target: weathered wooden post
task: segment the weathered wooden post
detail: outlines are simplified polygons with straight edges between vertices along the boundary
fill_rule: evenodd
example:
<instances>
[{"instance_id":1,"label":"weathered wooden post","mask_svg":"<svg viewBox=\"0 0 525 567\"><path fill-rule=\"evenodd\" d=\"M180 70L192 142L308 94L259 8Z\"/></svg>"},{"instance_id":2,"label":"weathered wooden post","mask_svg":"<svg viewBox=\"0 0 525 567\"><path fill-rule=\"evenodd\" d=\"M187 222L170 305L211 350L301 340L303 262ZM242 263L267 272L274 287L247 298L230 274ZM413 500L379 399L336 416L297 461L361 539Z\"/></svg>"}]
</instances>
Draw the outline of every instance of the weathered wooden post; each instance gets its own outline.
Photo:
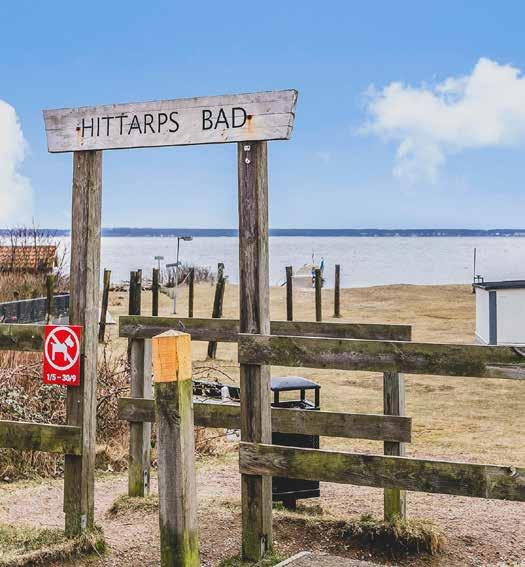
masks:
<instances>
[{"instance_id":1,"label":"weathered wooden post","mask_svg":"<svg viewBox=\"0 0 525 567\"><path fill-rule=\"evenodd\" d=\"M46 279L46 307L47 313L46 319L48 324L52 322L54 313L54 297L55 279L54 275L48 275Z\"/></svg>"},{"instance_id":2,"label":"weathered wooden post","mask_svg":"<svg viewBox=\"0 0 525 567\"><path fill-rule=\"evenodd\" d=\"M223 304L225 287L224 268L224 263L218 263L218 271L216 287L212 314L212 318L221 318L222 316ZM217 348L217 341L209 341L207 354L208 358L215 359Z\"/></svg>"},{"instance_id":3,"label":"weathered wooden post","mask_svg":"<svg viewBox=\"0 0 525 567\"><path fill-rule=\"evenodd\" d=\"M315 283L315 315L318 322L322 321L322 293L321 295L322 287L322 277L320 269L315 269L315 275L314 279Z\"/></svg>"},{"instance_id":4,"label":"weathered wooden post","mask_svg":"<svg viewBox=\"0 0 525 567\"><path fill-rule=\"evenodd\" d=\"M384 415L405 416L405 399L404 376L396 372L384 372L383 379ZM386 488L384 491L384 516L385 520L390 521L397 517L405 519L406 515L406 491L394 488ZM405 456L405 444L400 442L384 441L384 455L401 456Z\"/></svg>"},{"instance_id":5,"label":"weathered wooden post","mask_svg":"<svg viewBox=\"0 0 525 567\"><path fill-rule=\"evenodd\" d=\"M195 269L193 266L190 270L188 280L189 291L188 302L188 317L192 318L194 311L194 287L195 273Z\"/></svg>"},{"instance_id":6,"label":"weathered wooden post","mask_svg":"<svg viewBox=\"0 0 525 567\"><path fill-rule=\"evenodd\" d=\"M152 338L158 448L159 513L161 547L161 567L196 567L200 565L197 515L196 476L194 457L194 433L191 340L190 335L176 331L168 331Z\"/></svg>"},{"instance_id":7,"label":"weathered wooden post","mask_svg":"<svg viewBox=\"0 0 525 567\"><path fill-rule=\"evenodd\" d=\"M340 307L340 265L336 263L335 268L335 273L334 296L334 318L341 318Z\"/></svg>"},{"instance_id":8,"label":"weathered wooden post","mask_svg":"<svg viewBox=\"0 0 525 567\"><path fill-rule=\"evenodd\" d=\"M287 321L293 321L293 282L292 277L293 273L292 266L286 266L286 305Z\"/></svg>"},{"instance_id":9,"label":"weathered wooden post","mask_svg":"<svg viewBox=\"0 0 525 567\"><path fill-rule=\"evenodd\" d=\"M266 142L246 142L238 144L239 234L240 316L240 333L270 334L268 226L268 174ZM242 475L241 481L242 501L242 526L243 530L242 559L255 562L261 559L273 545L272 528L272 482L269 476ZM270 366L240 364L241 418L241 437L242 441L272 443L270 392Z\"/></svg>"},{"instance_id":10,"label":"weathered wooden post","mask_svg":"<svg viewBox=\"0 0 525 567\"><path fill-rule=\"evenodd\" d=\"M107 313L109 300L109 291L110 287L111 271L107 269L104 269L103 284L103 289L101 305L100 316L98 339L98 343L104 343L106 324Z\"/></svg>"},{"instance_id":11,"label":"weathered wooden post","mask_svg":"<svg viewBox=\"0 0 525 567\"><path fill-rule=\"evenodd\" d=\"M100 267L101 194L102 184L102 151L76 151L73 158L72 224L71 237L70 290L70 324L83 326L83 338L79 387L67 388L67 424L82 427L82 456L65 455L64 490L65 530L68 536L76 536L84 530L94 528L94 491L96 436L96 408L98 307Z\"/></svg>"},{"instance_id":12,"label":"weathered wooden post","mask_svg":"<svg viewBox=\"0 0 525 567\"><path fill-rule=\"evenodd\" d=\"M154 268L152 275L152 316L158 316L159 308L159 292L160 284L159 286L160 276L160 272L158 268Z\"/></svg>"},{"instance_id":13,"label":"weathered wooden post","mask_svg":"<svg viewBox=\"0 0 525 567\"><path fill-rule=\"evenodd\" d=\"M150 478L151 422L130 422L130 439L128 477L128 496L141 497L149 495ZM144 339L130 339L129 350L131 397L152 399L151 352L151 341ZM141 315L141 271L137 271L130 274L129 315Z\"/></svg>"}]
</instances>

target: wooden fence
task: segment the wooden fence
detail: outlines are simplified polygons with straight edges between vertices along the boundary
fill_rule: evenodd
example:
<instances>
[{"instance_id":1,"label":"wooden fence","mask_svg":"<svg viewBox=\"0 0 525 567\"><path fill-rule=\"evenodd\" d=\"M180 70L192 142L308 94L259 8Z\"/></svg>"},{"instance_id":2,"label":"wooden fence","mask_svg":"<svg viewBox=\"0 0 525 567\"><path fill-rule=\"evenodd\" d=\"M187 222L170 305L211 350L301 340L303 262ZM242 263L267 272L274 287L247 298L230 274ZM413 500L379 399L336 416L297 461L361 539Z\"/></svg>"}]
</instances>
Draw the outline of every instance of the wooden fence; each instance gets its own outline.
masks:
<instances>
[{"instance_id":1,"label":"wooden fence","mask_svg":"<svg viewBox=\"0 0 525 567\"><path fill-rule=\"evenodd\" d=\"M379 487L497 499L525 501L525 468L419 459L405 457L372 455L304 449L243 442L240 448L240 469L243 474L275 475ZM525 351L518 348L503 346L441 344L277 336L239 335L239 362L247 364L269 364L281 366L328 368L346 370L401 372L445 376L483 377L525 380Z\"/></svg>"},{"instance_id":2,"label":"wooden fence","mask_svg":"<svg viewBox=\"0 0 525 567\"><path fill-rule=\"evenodd\" d=\"M351 484L383 488L386 519L405 515L405 490L506 500L525 501L525 469L509 465L478 464L405 457L405 443L411 442L411 419L404 416L404 386L402 373L447 376L525 380L525 350L513 347L409 342L410 326L275 321L270 324L272 335L240 334L237 320L220 320L130 316L120 318L120 335L135 340L144 341L169 329L186 330L197 340L237 341L239 346L239 363L246 365L327 368L354 371L382 372L384 377L384 415L353 414L278 408L271 408L271 431L333 437L384 440L384 455L377 455L280 446L241 440L239 458L241 474L258 477L275 476ZM239 429L242 422L240 405L194 403L194 424L199 426ZM119 400L119 417L132 423L150 423L156 420L153 400L135 397Z\"/></svg>"},{"instance_id":3,"label":"wooden fence","mask_svg":"<svg viewBox=\"0 0 525 567\"><path fill-rule=\"evenodd\" d=\"M149 339L169 330L182 330L189 333L193 340L206 341L235 342L239 340L239 321L231 319L211 319L138 316L120 316L119 323L119 335L131 340L131 354L132 397L119 400L119 417L130 422L130 458L128 494L132 496L145 496L149 490L150 466L149 451L150 423L155 419L153 405L151 390L150 354ZM411 422L409 418L403 417L404 407L396 402L405 398L397 374L385 373L385 415L343 414L272 408L272 429L284 433L302 433L311 435L384 440L386 454L402 454L404 443L410 442ZM330 322L271 321L270 332L282 335L299 336L411 340L411 326L405 325L368 324ZM239 429L241 424L241 411L238 405L196 403L195 408L195 424L200 426ZM389 517L403 513L403 493L399 491L385 491L385 515ZM143 394L143 387L148 391L148 395Z\"/></svg>"},{"instance_id":4,"label":"wooden fence","mask_svg":"<svg viewBox=\"0 0 525 567\"><path fill-rule=\"evenodd\" d=\"M82 433L82 427L75 425L60 425L0 420L0 448L4 448L59 453L76 458L81 457L83 452ZM0 350L6 350L32 352L43 352L44 325L0 324ZM78 486L90 480L65 474L64 481L64 500L66 531L67 535L77 535L76 522L81 505L80 499L82 491ZM77 410L67 405L67 419L69 423L73 412Z\"/></svg>"}]
</instances>

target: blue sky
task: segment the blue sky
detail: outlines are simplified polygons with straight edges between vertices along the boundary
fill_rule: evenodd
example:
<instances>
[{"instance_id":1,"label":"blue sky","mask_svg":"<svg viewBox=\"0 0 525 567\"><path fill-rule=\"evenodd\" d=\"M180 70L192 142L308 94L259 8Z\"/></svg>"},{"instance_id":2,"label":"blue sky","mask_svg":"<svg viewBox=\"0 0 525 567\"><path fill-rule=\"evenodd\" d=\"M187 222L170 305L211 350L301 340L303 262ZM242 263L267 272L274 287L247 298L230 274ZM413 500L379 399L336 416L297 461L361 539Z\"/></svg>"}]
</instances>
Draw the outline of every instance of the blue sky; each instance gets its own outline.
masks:
<instances>
[{"instance_id":1,"label":"blue sky","mask_svg":"<svg viewBox=\"0 0 525 567\"><path fill-rule=\"evenodd\" d=\"M27 143L25 159L17 164L29 196L21 203L16 201L16 188L0 170L0 196L12 222L23 222L30 211L40 226L68 227L70 218L71 154L47 154L41 109L291 88L300 91L293 139L270 143L270 223L272 227L352 228L357 227L525 227L524 209L525 93L520 73L525 67L523 39L524 3L510 0L504 7L488 2L273 2L254 4L242 2L89 2L89 10L74 2L4 1L0 9L0 98L14 108ZM103 226L236 227L237 216L235 144L213 146L114 151L104 153ZM403 83L398 92L386 89L394 82ZM512 93L501 104L499 93Z\"/></svg>"}]
</instances>

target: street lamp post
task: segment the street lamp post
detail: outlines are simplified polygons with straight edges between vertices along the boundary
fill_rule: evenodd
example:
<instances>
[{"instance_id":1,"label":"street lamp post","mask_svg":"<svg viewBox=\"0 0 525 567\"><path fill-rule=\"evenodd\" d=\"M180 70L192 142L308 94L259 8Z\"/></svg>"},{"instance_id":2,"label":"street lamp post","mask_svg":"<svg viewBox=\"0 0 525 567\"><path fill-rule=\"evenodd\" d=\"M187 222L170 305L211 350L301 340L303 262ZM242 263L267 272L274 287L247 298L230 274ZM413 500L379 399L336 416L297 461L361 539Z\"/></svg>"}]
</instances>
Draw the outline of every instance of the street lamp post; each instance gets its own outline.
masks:
<instances>
[{"instance_id":1,"label":"street lamp post","mask_svg":"<svg viewBox=\"0 0 525 567\"><path fill-rule=\"evenodd\" d=\"M173 301L173 313L175 314L177 313L176 308L176 304L178 285L178 271L180 263L179 259L180 247L180 240L187 241L191 241L194 237L187 235L185 236L177 236L177 250L176 263L174 264L175 268L174 296ZM173 264L171 264L166 267L173 266Z\"/></svg>"}]
</instances>

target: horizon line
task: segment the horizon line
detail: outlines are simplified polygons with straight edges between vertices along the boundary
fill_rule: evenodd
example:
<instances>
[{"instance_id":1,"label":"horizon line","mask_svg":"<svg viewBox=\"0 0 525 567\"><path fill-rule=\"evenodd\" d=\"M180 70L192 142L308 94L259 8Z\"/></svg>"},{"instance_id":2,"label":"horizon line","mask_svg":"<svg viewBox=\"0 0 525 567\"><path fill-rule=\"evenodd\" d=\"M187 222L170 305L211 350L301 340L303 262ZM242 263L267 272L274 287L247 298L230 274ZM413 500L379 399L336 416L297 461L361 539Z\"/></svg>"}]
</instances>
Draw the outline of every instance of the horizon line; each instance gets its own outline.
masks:
<instances>
[{"instance_id":1,"label":"horizon line","mask_svg":"<svg viewBox=\"0 0 525 567\"><path fill-rule=\"evenodd\" d=\"M424 236L470 236L525 236L525 228L445 228L441 227L421 228L371 228L269 228L269 236L285 236L289 235L308 236L399 236L405 235ZM204 236L238 236L238 228L231 228L149 227L111 226L101 228L101 236L153 236L157 235L174 236L190 235L195 237ZM68 228L46 228L35 228L35 230L51 233L62 236L68 235L72 230ZM0 228L0 235L8 235L20 227Z\"/></svg>"}]
</instances>

